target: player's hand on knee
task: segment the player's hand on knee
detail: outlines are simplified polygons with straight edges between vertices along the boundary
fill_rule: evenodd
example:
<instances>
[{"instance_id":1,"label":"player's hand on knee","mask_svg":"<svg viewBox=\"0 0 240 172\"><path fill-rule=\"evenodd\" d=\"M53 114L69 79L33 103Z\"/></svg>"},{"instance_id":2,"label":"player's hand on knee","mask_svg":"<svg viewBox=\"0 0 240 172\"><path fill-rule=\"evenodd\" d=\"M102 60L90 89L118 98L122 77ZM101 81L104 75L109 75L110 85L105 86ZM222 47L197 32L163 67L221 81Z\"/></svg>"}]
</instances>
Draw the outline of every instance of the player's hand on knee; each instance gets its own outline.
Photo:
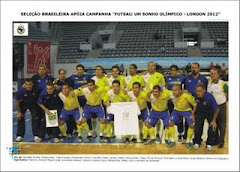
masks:
<instances>
[{"instance_id":1,"label":"player's hand on knee","mask_svg":"<svg viewBox=\"0 0 240 172\"><path fill-rule=\"evenodd\" d=\"M212 120L210 124L210 127L211 125L213 129L215 132L217 125L215 120L214 120Z\"/></svg>"},{"instance_id":2,"label":"player's hand on knee","mask_svg":"<svg viewBox=\"0 0 240 172\"><path fill-rule=\"evenodd\" d=\"M195 121L195 115L193 114L191 114L189 118L189 119L193 119L191 120Z\"/></svg>"},{"instance_id":3,"label":"player's hand on knee","mask_svg":"<svg viewBox=\"0 0 240 172\"><path fill-rule=\"evenodd\" d=\"M20 119L23 117L22 113L20 112L17 113L17 118Z\"/></svg>"}]
</instances>

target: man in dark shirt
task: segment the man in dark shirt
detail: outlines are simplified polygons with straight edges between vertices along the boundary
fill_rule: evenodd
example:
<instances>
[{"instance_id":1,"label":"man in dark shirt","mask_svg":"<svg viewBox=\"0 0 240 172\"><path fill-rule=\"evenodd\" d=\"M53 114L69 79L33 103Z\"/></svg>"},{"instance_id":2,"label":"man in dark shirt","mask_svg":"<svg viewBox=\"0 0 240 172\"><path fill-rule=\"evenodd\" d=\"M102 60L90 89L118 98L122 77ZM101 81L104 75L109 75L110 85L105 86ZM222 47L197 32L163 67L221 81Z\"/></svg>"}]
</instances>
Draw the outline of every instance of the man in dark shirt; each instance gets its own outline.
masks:
<instances>
[{"instance_id":1,"label":"man in dark shirt","mask_svg":"<svg viewBox=\"0 0 240 172\"><path fill-rule=\"evenodd\" d=\"M32 132L34 136L34 141L36 142L40 142L41 139L38 137L39 133L39 117L37 111L37 103L38 93L36 89L34 88L33 87L33 82L31 79L27 79L24 84L25 85L24 88L20 88L18 92L17 93L16 99L17 115L18 120L17 129L17 135L16 142L21 142L24 136L25 132L25 114L28 109L30 110L32 118L31 117L32 123Z\"/></svg>"},{"instance_id":2,"label":"man in dark shirt","mask_svg":"<svg viewBox=\"0 0 240 172\"><path fill-rule=\"evenodd\" d=\"M63 107L63 104L61 100L58 95L59 92L54 89L54 86L52 82L48 82L46 86L46 90L42 91L37 101L38 105L42 108L45 113L42 113L42 117L41 120L39 137L42 139L45 137L46 131L47 130L46 125L46 121L45 112L47 115L51 115L50 109L51 110L57 110L59 116L60 113ZM58 127L59 126L55 127L48 128L49 132L47 133L52 133L54 140L55 143L59 142L59 134L60 132Z\"/></svg>"},{"instance_id":3,"label":"man in dark shirt","mask_svg":"<svg viewBox=\"0 0 240 172\"><path fill-rule=\"evenodd\" d=\"M39 65L38 68L38 74L33 75L32 78L33 83L36 88L39 92L43 91L46 87L46 83L48 83L50 81L54 82L52 81L54 80L52 76L47 74L46 71L46 66L44 65Z\"/></svg>"},{"instance_id":4,"label":"man in dark shirt","mask_svg":"<svg viewBox=\"0 0 240 172\"><path fill-rule=\"evenodd\" d=\"M207 92L206 93L205 87L202 83L198 83L196 87L196 94L194 95L197 103L197 108L195 114L195 136L194 140L195 144L193 148L198 149L201 143L201 137L203 132L204 120L207 119L209 125L208 132L208 137L206 142L206 146L207 150L212 150L212 147L210 146L214 145L214 138L216 130L216 126L217 126L216 122L216 118L217 118L219 112L219 108L213 95Z\"/></svg>"}]
</instances>

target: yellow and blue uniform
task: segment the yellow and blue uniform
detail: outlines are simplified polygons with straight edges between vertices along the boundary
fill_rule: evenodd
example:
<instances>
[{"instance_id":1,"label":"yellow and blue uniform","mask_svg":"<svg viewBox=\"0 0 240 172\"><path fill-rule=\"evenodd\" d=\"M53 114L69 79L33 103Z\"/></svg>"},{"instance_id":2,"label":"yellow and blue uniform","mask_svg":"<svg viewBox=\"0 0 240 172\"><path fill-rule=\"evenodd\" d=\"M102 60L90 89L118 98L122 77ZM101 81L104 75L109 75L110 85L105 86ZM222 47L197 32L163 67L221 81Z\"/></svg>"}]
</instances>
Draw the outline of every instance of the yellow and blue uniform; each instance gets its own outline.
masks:
<instances>
[{"instance_id":1,"label":"yellow and blue uniform","mask_svg":"<svg viewBox=\"0 0 240 172\"><path fill-rule=\"evenodd\" d=\"M187 120L188 118L187 123L189 124L193 124L193 120L189 120L189 118L192 112L192 105L194 108L197 104L194 97L191 94L187 93L183 93L178 97L173 99L174 106L175 106L170 118L170 121L175 123L176 124L180 121L181 117L185 117Z\"/></svg>"},{"instance_id":2,"label":"yellow and blue uniform","mask_svg":"<svg viewBox=\"0 0 240 172\"><path fill-rule=\"evenodd\" d=\"M134 76L128 75L129 76L125 77L125 81L127 86L127 90L131 90L132 88L132 84L135 82L139 82L140 83L142 88L146 87L145 86L145 82L142 75L140 74L135 74Z\"/></svg>"},{"instance_id":3,"label":"yellow and blue uniform","mask_svg":"<svg viewBox=\"0 0 240 172\"><path fill-rule=\"evenodd\" d=\"M122 88L123 90L126 86L125 77L122 75L117 75L119 76L115 78L112 76L111 75L109 79L108 77L108 82L111 87L112 87L112 83L114 80L118 80L120 83L121 90Z\"/></svg>"},{"instance_id":4,"label":"yellow and blue uniform","mask_svg":"<svg viewBox=\"0 0 240 172\"><path fill-rule=\"evenodd\" d=\"M151 74L147 73L147 74L143 76L144 80L146 83L145 91L146 90L148 92L152 90L152 88L156 85L160 85L158 86L164 87L166 85L165 80L162 74L158 72L153 73L155 74Z\"/></svg>"},{"instance_id":5,"label":"yellow and blue uniform","mask_svg":"<svg viewBox=\"0 0 240 172\"><path fill-rule=\"evenodd\" d=\"M76 122L77 121L80 119L79 105L80 107L78 100L78 96L80 96L80 91L78 90L74 90L74 94L66 96L64 95L60 92L59 95L60 99L63 101L63 105L64 105L62 110L60 114L60 120L64 120L64 121L69 118L70 115L73 115Z\"/></svg>"},{"instance_id":6,"label":"yellow and blue uniform","mask_svg":"<svg viewBox=\"0 0 240 172\"><path fill-rule=\"evenodd\" d=\"M162 119L164 124L164 126L168 126L169 118L168 105L167 107L168 101L171 97L171 91L165 89L160 92L160 96L157 98L153 96L153 94L152 93L150 97L152 108L150 111L150 115L147 121L150 126L155 126L158 120L158 119Z\"/></svg>"},{"instance_id":7,"label":"yellow and blue uniform","mask_svg":"<svg viewBox=\"0 0 240 172\"><path fill-rule=\"evenodd\" d=\"M96 88L92 93L88 88L80 88L76 90L79 92L79 95L83 95L85 96L87 100L83 113L83 118L87 118L87 119L91 118L93 114L96 114L99 119L104 118L104 113L103 108L101 104L102 103L102 99L105 93L109 88L109 86L107 87Z\"/></svg>"},{"instance_id":8,"label":"yellow and blue uniform","mask_svg":"<svg viewBox=\"0 0 240 172\"><path fill-rule=\"evenodd\" d=\"M109 88L108 77L104 75L105 76L103 76L100 78L99 78L96 76L92 77L92 78L95 82L96 85L101 88L102 87L110 89Z\"/></svg>"}]
</instances>

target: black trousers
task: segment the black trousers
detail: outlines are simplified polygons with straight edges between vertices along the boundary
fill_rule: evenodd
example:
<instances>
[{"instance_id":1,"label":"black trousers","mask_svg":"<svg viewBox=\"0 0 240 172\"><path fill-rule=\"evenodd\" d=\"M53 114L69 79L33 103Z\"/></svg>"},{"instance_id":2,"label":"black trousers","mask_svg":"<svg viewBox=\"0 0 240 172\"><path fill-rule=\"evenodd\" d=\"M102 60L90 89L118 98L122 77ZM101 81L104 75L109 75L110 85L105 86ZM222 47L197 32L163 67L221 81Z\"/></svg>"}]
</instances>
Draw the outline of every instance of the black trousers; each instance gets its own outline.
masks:
<instances>
[{"instance_id":1,"label":"black trousers","mask_svg":"<svg viewBox=\"0 0 240 172\"><path fill-rule=\"evenodd\" d=\"M40 124L39 137L43 139L45 136L47 132L48 135L52 135L54 139L55 138L58 138L60 133L60 131L58 127L52 127L46 128L46 120L45 113L44 111L41 115L41 120ZM58 115L59 118L61 111L62 108L56 108L52 107L54 108L48 108L49 110L53 110L57 109Z\"/></svg>"},{"instance_id":2,"label":"black trousers","mask_svg":"<svg viewBox=\"0 0 240 172\"><path fill-rule=\"evenodd\" d=\"M217 126L217 132L218 140L219 144L224 144L224 140L226 131L226 103L225 103L221 105L219 105L219 112L218 116L216 120Z\"/></svg>"},{"instance_id":3,"label":"black trousers","mask_svg":"<svg viewBox=\"0 0 240 172\"><path fill-rule=\"evenodd\" d=\"M20 102L20 110L23 116L23 117L20 118L22 119L18 119L17 128L17 136L21 136L24 137L25 133L25 114L28 109L30 110L31 114L32 128L32 132L34 136L38 136L39 134L39 118L40 114L37 113L37 105L30 106L22 105Z\"/></svg>"},{"instance_id":4,"label":"black trousers","mask_svg":"<svg viewBox=\"0 0 240 172\"><path fill-rule=\"evenodd\" d=\"M201 138L202 136L204 124L204 120L207 119L208 123L209 124L210 124L213 118L213 114L197 114L196 112L195 121L194 139L194 143L195 143L200 145L202 140ZM213 130L212 126L210 127L209 125L208 131L208 135L206 143L208 145L214 145L216 141L217 137L216 139L216 130Z\"/></svg>"}]
</instances>

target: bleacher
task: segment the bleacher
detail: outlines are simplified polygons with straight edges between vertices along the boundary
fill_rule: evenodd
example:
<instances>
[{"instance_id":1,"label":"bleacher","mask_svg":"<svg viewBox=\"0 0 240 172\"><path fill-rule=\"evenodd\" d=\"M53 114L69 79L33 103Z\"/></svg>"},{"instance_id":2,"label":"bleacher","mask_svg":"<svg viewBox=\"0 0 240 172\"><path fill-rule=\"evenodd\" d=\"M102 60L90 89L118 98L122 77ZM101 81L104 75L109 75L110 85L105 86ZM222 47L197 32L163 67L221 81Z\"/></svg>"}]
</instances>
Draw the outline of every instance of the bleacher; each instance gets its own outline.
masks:
<instances>
[{"instance_id":1,"label":"bleacher","mask_svg":"<svg viewBox=\"0 0 240 172\"><path fill-rule=\"evenodd\" d=\"M202 22L201 27L202 28L204 28L208 30L209 36L211 40L214 40L214 48L202 48L201 51L204 57L228 57L228 23L226 22ZM219 38L221 42L222 39L224 39L225 43L218 43L217 41Z\"/></svg>"},{"instance_id":2,"label":"bleacher","mask_svg":"<svg viewBox=\"0 0 240 172\"><path fill-rule=\"evenodd\" d=\"M107 24L103 22L98 23L94 22L85 22L81 23L77 22L69 22L67 23L62 23L62 28L60 42L59 52L58 59L62 62L66 61L63 59L72 59L72 60L81 58L85 58L86 56L89 52L89 50L80 51L80 43L82 42L86 42L86 39L90 39L89 38L94 32L98 30L98 26L105 25Z\"/></svg>"},{"instance_id":3,"label":"bleacher","mask_svg":"<svg viewBox=\"0 0 240 172\"><path fill-rule=\"evenodd\" d=\"M121 37L120 41L119 41L115 50L103 50L100 57L113 57L111 58L118 57L187 57L187 48L174 48L174 29L180 29L180 22L121 22L117 24L117 30L123 31L123 35ZM159 39L155 39L153 35L157 32L160 37ZM164 47L164 51L161 53L161 47Z\"/></svg>"}]
</instances>

